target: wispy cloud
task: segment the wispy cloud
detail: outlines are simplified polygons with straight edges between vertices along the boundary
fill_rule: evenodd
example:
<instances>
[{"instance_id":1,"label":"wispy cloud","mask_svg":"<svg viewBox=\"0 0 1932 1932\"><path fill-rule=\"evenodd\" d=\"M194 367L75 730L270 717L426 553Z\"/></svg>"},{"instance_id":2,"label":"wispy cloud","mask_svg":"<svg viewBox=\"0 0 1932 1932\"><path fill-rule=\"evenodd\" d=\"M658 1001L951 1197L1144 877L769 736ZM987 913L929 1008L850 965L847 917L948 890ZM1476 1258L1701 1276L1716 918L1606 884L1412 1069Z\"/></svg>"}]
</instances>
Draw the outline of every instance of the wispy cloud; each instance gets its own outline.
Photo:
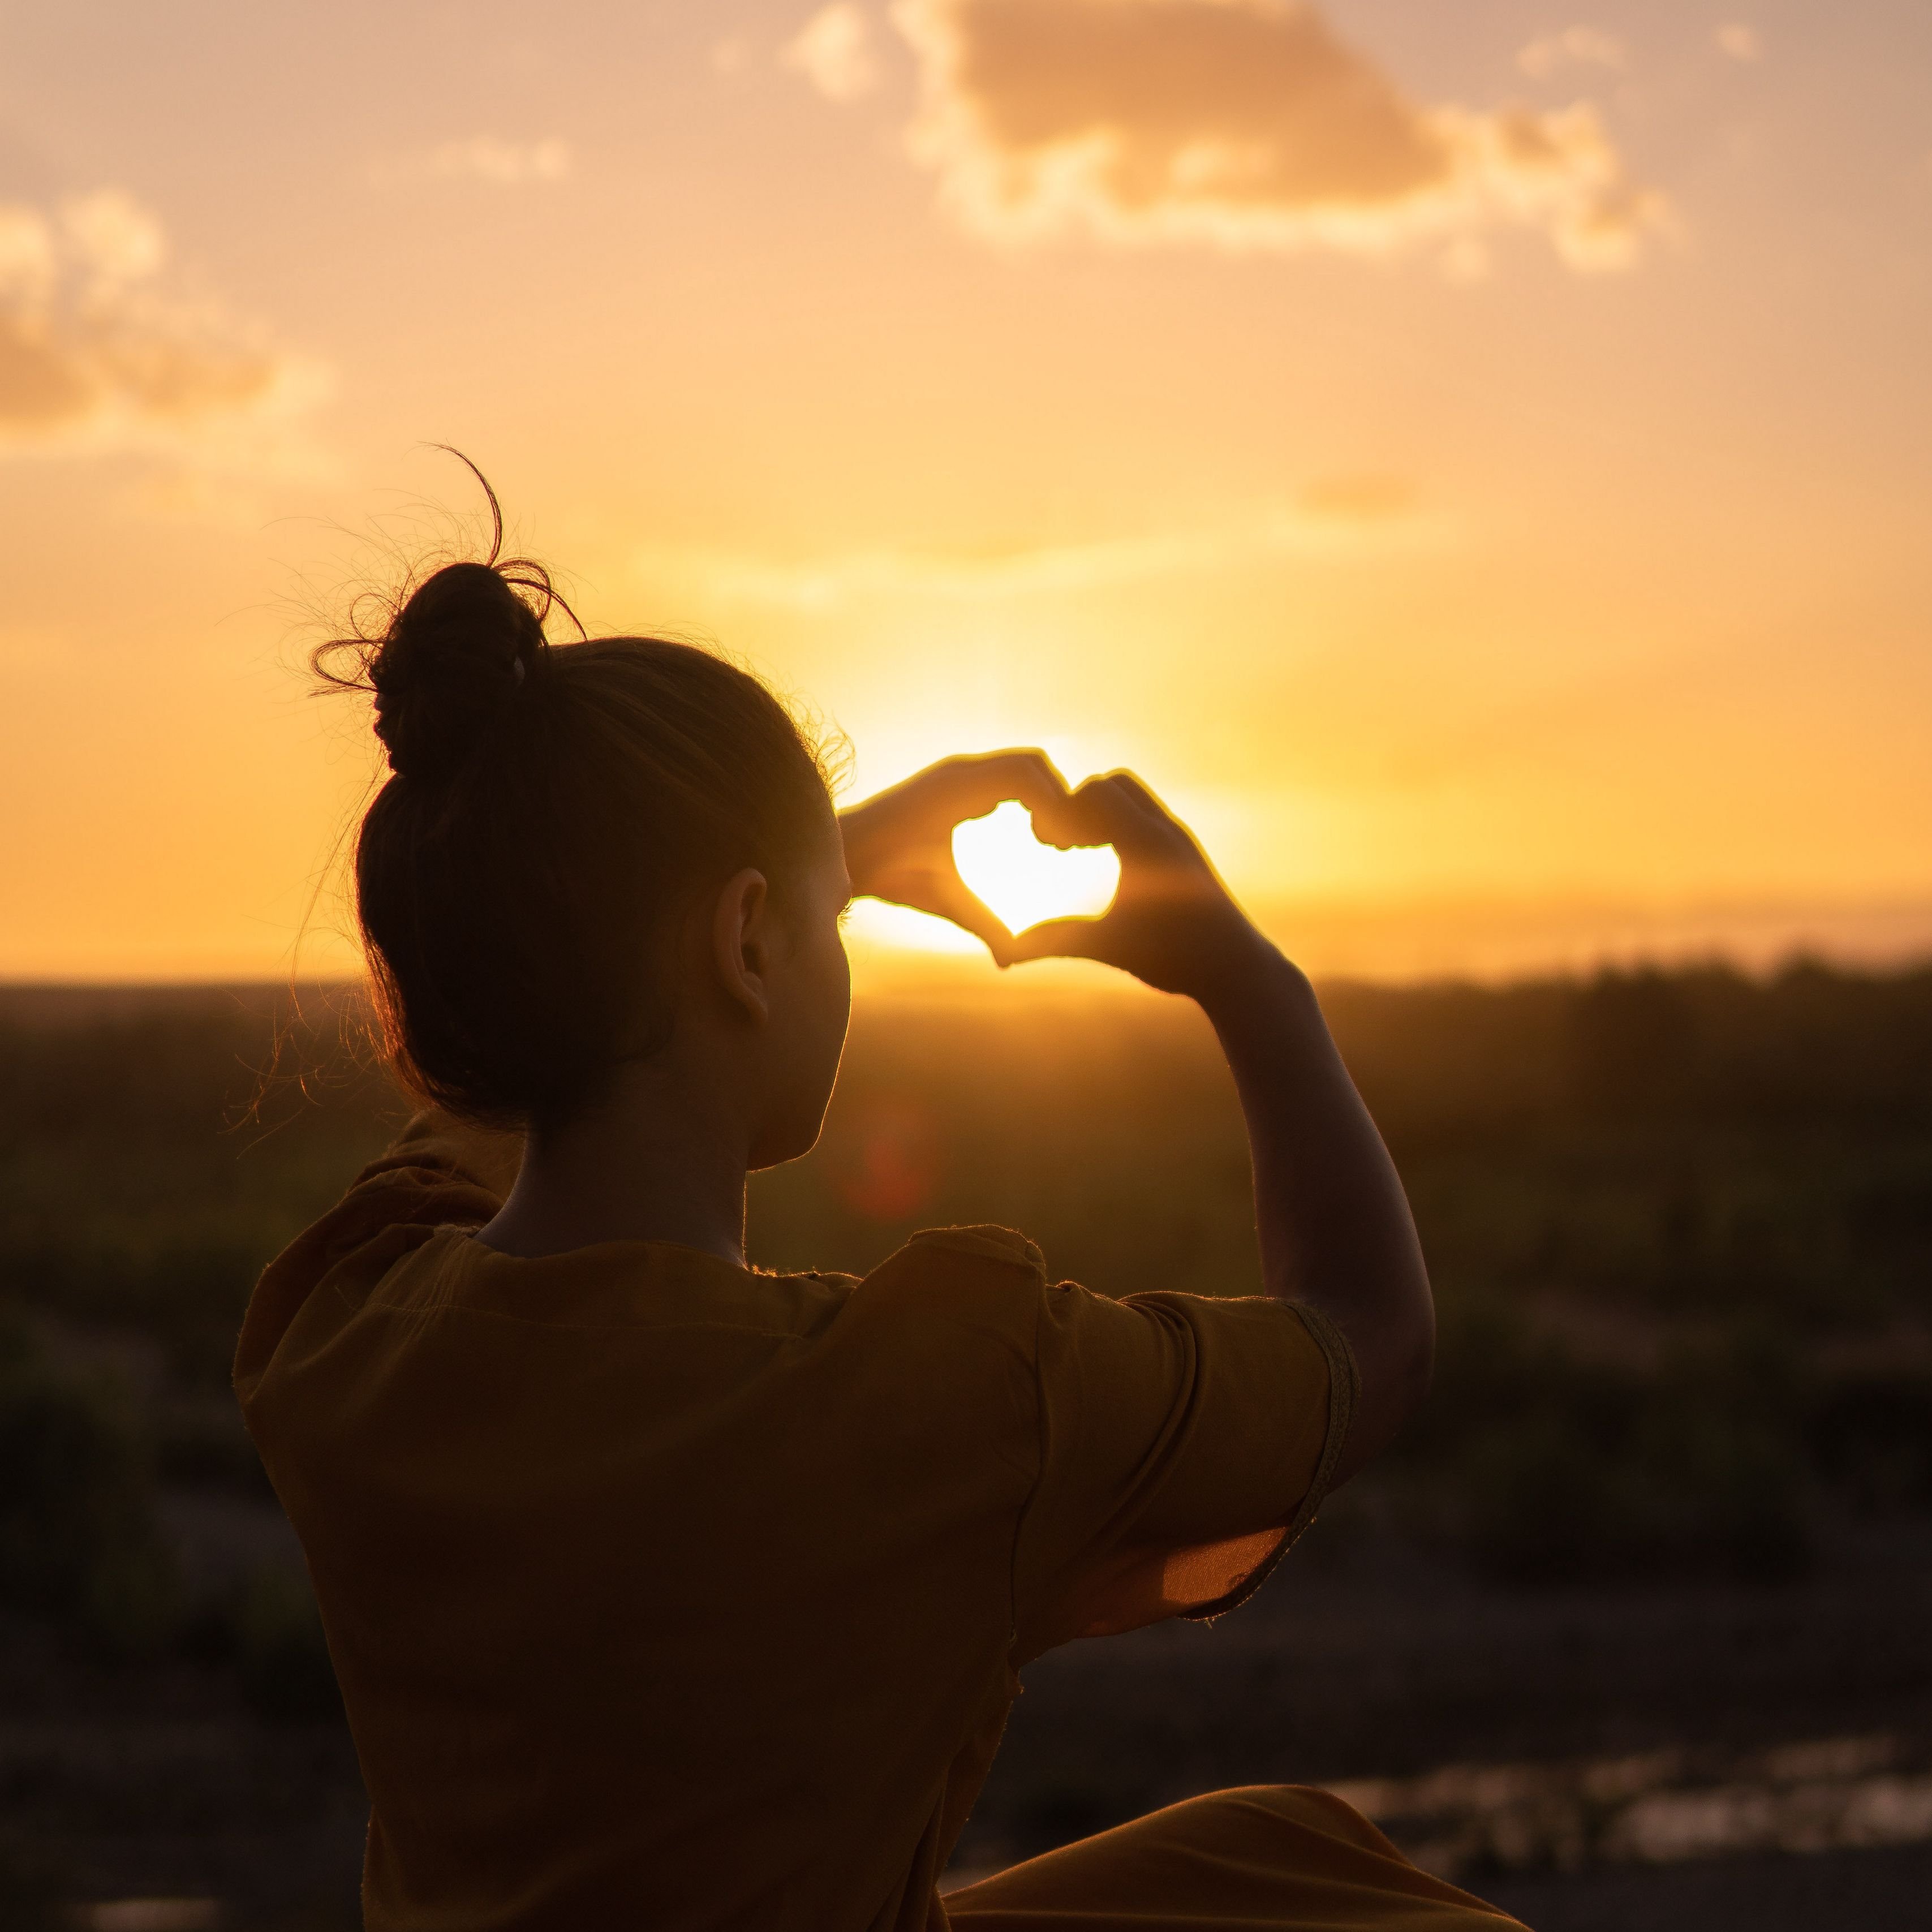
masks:
<instances>
[{"instance_id":1,"label":"wispy cloud","mask_svg":"<svg viewBox=\"0 0 1932 1932\"><path fill-rule=\"evenodd\" d=\"M1417 105L1373 63L1344 42L1306 0L897 0L892 16L919 58L923 94L914 152L938 172L946 200L968 225L994 238L1021 241L1081 231L1118 243L1204 242L1246 250L1328 248L1380 254L1421 244L1454 248L1502 224L1538 229L1580 269L1626 266L1666 212L1660 197L1635 185L1596 112L1584 104L1555 112Z\"/></svg>"},{"instance_id":2,"label":"wispy cloud","mask_svg":"<svg viewBox=\"0 0 1932 1932\"><path fill-rule=\"evenodd\" d=\"M836 0L816 13L783 50L783 60L800 71L826 98L841 101L856 99L877 86L879 74L872 26L864 10L850 0Z\"/></svg>"},{"instance_id":3,"label":"wispy cloud","mask_svg":"<svg viewBox=\"0 0 1932 1932\"><path fill-rule=\"evenodd\" d=\"M481 135L441 144L428 157L428 172L442 178L465 178L502 185L560 182L573 172L575 158L569 143L558 137L518 142Z\"/></svg>"},{"instance_id":4,"label":"wispy cloud","mask_svg":"<svg viewBox=\"0 0 1932 1932\"><path fill-rule=\"evenodd\" d=\"M1762 36L1755 27L1745 22L1732 21L1716 28L1712 38L1719 50L1730 58L1741 63L1754 63L1762 58L1764 50Z\"/></svg>"},{"instance_id":5,"label":"wispy cloud","mask_svg":"<svg viewBox=\"0 0 1932 1932\"><path fill-rule=\"evenodd\" d=\"M1517 55L1517 65L1522 72L1538 79L1546 78L1571 68L1598 68L1622 71L1628 63L1623 44L1607 33L1586 26L1574 26L1558 32L1542 36L1527 44Z\"/></svg>"},{"instance_id":6,"label":"wispy cloud","mask_svg":"<svg viewBox=\"0 0 1932 1932\"><path fill-rule=\"evenodd\" d=\"M791 562L728 550L661 548L638 552L634 568L655 592L814 612L833 610L869 601L912 598L981 603L1093 590L1281 556L1377 554L1440 542L1441 523L1423 512L1414 487L1402 478L1364 474L1318 478L1294 497L1264 504L1247 514L1217 525L1063 544L946 552L891 548L862 548Z\"/></svg>"},{"instance_id":7,"label":"wispy cloud","mask_svg":"<svg viewBox=\"0 0 1932 1932\"><path fill-rule=\"evenodd\" d=\"M1294 508L1300 524L1310 530L1386 530L1395 526L1412 524L1420 514L1419 493L1414 483L1408 478L1379 472L1352 472L1316 478L1302 490Z\"/></svg>"},{"instance_id":8,"label":"wispy cloud","mask_svg":"<svg viewBox=\"0 0 1932 1932\"><path fill-rule=\"evenodd\" d=\"M27 204L0 204L0 448L100 448L164 446L261 457L264 435L314 400L323 386L321 370L213 302L169 296L160 285L168 250L163 225L130 195L112 188L70 198L52 212Z\"/></svg>"}]
</instances>

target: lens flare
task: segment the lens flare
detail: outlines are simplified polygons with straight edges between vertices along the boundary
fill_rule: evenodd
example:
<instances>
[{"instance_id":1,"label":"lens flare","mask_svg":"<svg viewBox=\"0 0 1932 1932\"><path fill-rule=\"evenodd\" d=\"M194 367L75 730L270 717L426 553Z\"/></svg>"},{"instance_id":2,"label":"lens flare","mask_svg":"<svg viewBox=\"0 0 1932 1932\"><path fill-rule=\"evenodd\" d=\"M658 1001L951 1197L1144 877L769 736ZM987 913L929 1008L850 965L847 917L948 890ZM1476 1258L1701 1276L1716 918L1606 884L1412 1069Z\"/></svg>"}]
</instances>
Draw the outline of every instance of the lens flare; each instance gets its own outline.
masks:
<instances>
[{"instance_id":1,"label":"lens flare","mask_svg":"<svg viewBox=\"0 0 1932 1932\"><path fill-rule=\"evenodd\" d=\"M958 825L952 838L955 863L963 880L1012 932L1018 932L1048 919L1072 916L1096 916L1105 912L1113 899L1120 872L1118 858L1110 845L1060 850L1040 844L1033 832L1030 814L1018 803L1008 801L985 817Z\"/></svg>"}]
</instances>

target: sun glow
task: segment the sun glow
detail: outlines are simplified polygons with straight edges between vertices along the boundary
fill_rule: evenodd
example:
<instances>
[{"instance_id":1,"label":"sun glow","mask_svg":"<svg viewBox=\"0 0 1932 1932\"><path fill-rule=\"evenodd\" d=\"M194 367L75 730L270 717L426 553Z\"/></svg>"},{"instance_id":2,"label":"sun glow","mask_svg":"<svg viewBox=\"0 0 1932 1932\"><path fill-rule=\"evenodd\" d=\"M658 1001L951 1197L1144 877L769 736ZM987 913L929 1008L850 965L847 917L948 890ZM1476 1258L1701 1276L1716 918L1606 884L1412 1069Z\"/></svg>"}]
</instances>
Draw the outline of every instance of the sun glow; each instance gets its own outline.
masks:
<instances>
[{"instance_id":1,"label":"sun glow","mask_svg":"<svg viewBox=\"0 0 1932 1932\"><path fill-rule=\"evenodd\" d=\"M1744 9L1622 0L1458 50L1420 8L912 0L567 8L506 108L491 37L440 40L428 0L398 0L394 21L412 125L308 9L254 8L250 30L100 38L94 8L46 7L6 48L15 93L60 102L71 146L0 192L0 524L33 562L1 615L0 976L274 981L361 970L332 858L381 764L364 705L308 703L303 658L370 592L490 540L469 474L426 440L452 436L501 492L509 550L544 560L592 633L693 639L757 671L850 763L848 803L952 755L1038 746L1067 777L1132 769L1184 821L1243 904L1312 971L1382 977L1544 971L1702 948L1760 962L1795 948L1864 962L1932 956L1932 482L1925 242L1932 175L1900 32L1927 5L1808 9L1804 52ZM1012 986L975 938L875 902L854 909L852 950L891 982ZM266 146L226 111L266 66L293 76ZM1734 132L1778 166L1700 166ZM537 437L508 366L536 373L547 433ZM986 886L1020 924L1058 908ZM542 254L543 276L504 278L504 249Z\"/></svg>"},{"instance_id":2,"label":"sun glow","mask_svg":"<svg viewBox=\"0 0 1932 1932\"><path fill-rule=\"evenodd\" d=\"M977 938L945 920L874 898L855 900L847 916L845 930L849 940L861 950L970 956L984 959L986 950Z\"/></svg>"},{"instance_id":3,"label":"sun glow","mask_svg":"<svg viewBox=\"0 0 1932 1932\"><path fill-rule=\"evenodd\" d=\"M1018 932L1049 918L1100 915L1111 904L1118 883L1120 861L1110 845L1060 850L1041 844L1034 834L1030 815L1022 806L1008 801L987 815L956 826L952 840L955 863L963 880L1012 932Z\"/></svg>"}]
</instances>

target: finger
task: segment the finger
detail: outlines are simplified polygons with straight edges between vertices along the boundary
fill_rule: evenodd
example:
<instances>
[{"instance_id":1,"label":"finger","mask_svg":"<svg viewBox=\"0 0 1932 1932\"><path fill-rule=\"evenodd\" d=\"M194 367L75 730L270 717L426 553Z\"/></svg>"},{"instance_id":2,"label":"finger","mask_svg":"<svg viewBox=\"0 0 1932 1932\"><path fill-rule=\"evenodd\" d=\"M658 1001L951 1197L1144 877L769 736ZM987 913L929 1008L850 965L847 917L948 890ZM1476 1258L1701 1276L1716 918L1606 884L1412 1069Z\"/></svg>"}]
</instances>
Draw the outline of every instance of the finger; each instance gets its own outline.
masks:
<instances>
[{"instance_id":1,"label":"finger","mask_svg":"<svg viewBox=\"0 0 1932 1932\"><path fill-rule=\"evenodd\" d=\"M1112 776L1087 780L1064 800L1034 815L1035 833L1058 848L1111 844L1123 852L1145 850L1158 827L1144 808L1121 787L1117 778Z\"/></svg>"},{"instance_id":2,"label":"finger","mask_svg":"<svg viewBox=\"0 0 1932 1932\"><path fill-rule=\"evenodd\" d=\"M858 833L901 843L913 827L936 834L968 818L980 816L1010 799L1018 800L1031 810L1065 798L1066 782L1043 753L1034 749L955 756L926 766L893 786L846 806L838 816L849 846Z\"/></svg>"},{"instance_id":3,"label":"finger","mask_svg":"<svg viewBox=\"0 0 1932 1932\"><path fill-rule=\"evenodd\" d=\"M1171 812L1132 772L1121 771L1107 775L1123 812L1123 830L1114 842L1124 853L1131 852L1144 861L1196 862L1202 859L1199 845L1186 826Z\"/></svg>"},{"instance_id":4,"label":"finger","mask_svg":"<svg viewBox=\"0 0 1932 1932\"><path fill-rule=\"evenodd\" d=\"M1118 825L1118 802L1110 796L1104 779L1089 778L1061 799L1051 802L1031 812L1035 836L1061 849L1108 844Z\"/></svg>"},{"instance_id":5,"label":"finger","mask_svg":"<svg viewBox=\"0 0 1932 1932\"><path fill-rule=\"evenodd\" d=\"M1030 812L1051 808L1068 796L1066 782L1043 752L1036 749L1017 749L960 758L934 769L936 775L944 773L938 793L944 808L956 821L981 815L1009 800L1017 800Z\"/></svg>"},{"instance_id":6,"label":"finger","mask_svg":"<svg viewBox=\"0 0 1932 1932\"><path fill-rule=\"evenodd\" d=\"M926 882L926 904L920 908L945 918L981 940L998 958L1013 938L1008 927L955 874L934 872Z\"/></svg>"},{"instance_id":7,"label":"finger","mask_svg":"<svg viewBox=\"0 0 1932 1932\"><path fill-rule=\"evenodd\" d=\"M1137 774L1129 770L1121 769L1108 775L1110 780L1129 801L1163 821L1172 824L1178 823L1174 815Z\"/></svg>"},{"instance_id":8,"label":"finger","mask_svg":"<svg viewBox=\"0 0 1932 1932\"><path fill-rule=\"evenodd\" d=\"M1220 876L1201 842L1188 825L1173 814L1135 773L1124 771L1113 774L1124 795L1133 800L1147 817L1151 842L1144 848L1148 856L1162 850L1173 862L1203 869L1218 881Z\"/></svg>"}]
</instances>

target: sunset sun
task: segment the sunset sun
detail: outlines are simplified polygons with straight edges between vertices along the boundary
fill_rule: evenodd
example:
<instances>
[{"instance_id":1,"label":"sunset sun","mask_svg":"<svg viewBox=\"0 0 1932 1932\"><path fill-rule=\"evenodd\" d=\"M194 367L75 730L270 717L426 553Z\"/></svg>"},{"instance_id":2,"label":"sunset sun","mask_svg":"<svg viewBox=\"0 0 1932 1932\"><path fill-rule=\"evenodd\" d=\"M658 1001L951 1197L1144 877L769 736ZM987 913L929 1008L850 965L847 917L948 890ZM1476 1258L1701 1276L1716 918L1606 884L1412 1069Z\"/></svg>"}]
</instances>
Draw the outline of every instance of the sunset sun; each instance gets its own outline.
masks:
<instances>
[{"instance_id":1,"label":"sunset sun","mask_svg":"<svg viewBox=\"0 0 1932 1932\"><path fill-rule=\"evenodd\" d=\"M986 816L961 824L953 832L952 852L961 878L1014 933L1053 917L1096 916L1106 911L1113 898L1120 874L1120 861L1111 846L1060 850L1040 843L1034 833L1030 815L1023 806L1010 801Z\"/></svg>"}]
</instances>

